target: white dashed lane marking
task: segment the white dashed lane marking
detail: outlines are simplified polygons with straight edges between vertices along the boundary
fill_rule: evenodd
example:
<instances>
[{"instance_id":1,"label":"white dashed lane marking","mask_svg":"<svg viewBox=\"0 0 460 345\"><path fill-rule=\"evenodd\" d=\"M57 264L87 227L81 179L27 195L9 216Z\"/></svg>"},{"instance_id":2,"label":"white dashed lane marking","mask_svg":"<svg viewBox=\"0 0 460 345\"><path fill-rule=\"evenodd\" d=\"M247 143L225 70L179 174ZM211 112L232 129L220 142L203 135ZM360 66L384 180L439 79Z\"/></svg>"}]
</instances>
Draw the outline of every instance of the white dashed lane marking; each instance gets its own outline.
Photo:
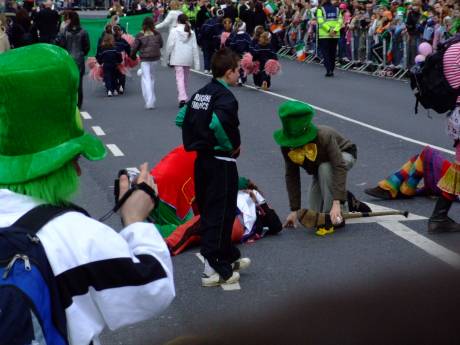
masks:
<instances>
[{"instance_id":1,"label":"white dashed lane marking","mask_svg":"<svg viewBox=\"0 0 460 345\"><path fill-rule=\"evenodd\" d=\"M102 129L101 127L97 126L93 126L92 128L96 135L99 136L104 136L105 134L105 133Z\"/></svg>"},{"instance_id":2,"label":"white dashed lane marking","mask_svg":"<svg viewBox=\"0 0 460 345\"><path fill-rule=\"evenodd\" d=\"M85 111L81 111L80 113L83 118L83 119L88 120L88 119L92 119L91 115L87 112Z\"/></svg>"},{"instance_id":3,"label":"white dashed lane marking","mask_svg":"<svg viewBox=\"0 0 460 345\"><path fill-rule=\"evenodd\" d=\"M118 145L112 144L107 144L108 149L110 150L115 157L124 156L124 153L116 146Z\"/></svg>"}]
</instances>

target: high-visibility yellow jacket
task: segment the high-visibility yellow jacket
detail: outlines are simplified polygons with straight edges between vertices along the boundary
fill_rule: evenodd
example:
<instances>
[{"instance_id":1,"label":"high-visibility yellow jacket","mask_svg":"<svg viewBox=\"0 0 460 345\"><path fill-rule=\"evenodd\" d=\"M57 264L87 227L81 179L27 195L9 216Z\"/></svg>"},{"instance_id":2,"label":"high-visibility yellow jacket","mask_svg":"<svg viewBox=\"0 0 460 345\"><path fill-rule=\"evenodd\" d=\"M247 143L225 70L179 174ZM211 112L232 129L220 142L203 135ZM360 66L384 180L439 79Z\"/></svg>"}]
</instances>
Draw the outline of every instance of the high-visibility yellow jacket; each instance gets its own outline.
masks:
<instances>
[{"instance_id":1,"label":"high-visibility yellow jacket","mask_svg":"<svg viewBox=\"0 0 460 345\"><path fill-rule=\"evenodd\" d=\"M317 21L318 25L319 39L339 38L340 34L340 30L343 22L343 18L338 7L336 7L331 4L326 4L323 6L318 8L316 12ZM331 31L335 32L335 36L331 36L330 33Z\"/></svg>"},{"instance_id":2,"label":"high-visibility yellow jacket","mask_svg":"<svg viewBox=\"0 0 460 345\"><path fill-rule=\"evenodd\" d=\"M199 12L201 6L195 5L191 11L190 7L186 4L184 4L181 8L182 13L186 15L187 15L188 18L190 22L195 22L196 20L197 13Z\"/></svg>"}]
</instances>

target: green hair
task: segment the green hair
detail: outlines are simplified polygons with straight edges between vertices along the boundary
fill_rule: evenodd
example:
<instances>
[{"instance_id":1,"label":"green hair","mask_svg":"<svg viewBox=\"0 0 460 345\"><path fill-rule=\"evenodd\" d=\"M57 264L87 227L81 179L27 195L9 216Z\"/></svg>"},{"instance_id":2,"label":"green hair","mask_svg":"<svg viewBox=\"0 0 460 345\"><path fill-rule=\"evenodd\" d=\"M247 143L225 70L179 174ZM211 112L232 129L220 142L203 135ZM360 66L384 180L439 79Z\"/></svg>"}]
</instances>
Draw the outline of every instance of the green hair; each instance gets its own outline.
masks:
<instances>
[{"instance_id":1,"label":"green hair","mask_svg":"<svg viewBox=\"0 0 460 345\"><path fill-rule=\"evenodd\" d=\"M74 165L72 161L70 161L60 168L45 176L29 181L23 183L15 184L0 185L0 189L7 189L16 193L30 196L44 201L49 204L56 205L63 205L68 203L72 195L77 192L79 185L79 179Z\"/></svg>"}]
</instances>

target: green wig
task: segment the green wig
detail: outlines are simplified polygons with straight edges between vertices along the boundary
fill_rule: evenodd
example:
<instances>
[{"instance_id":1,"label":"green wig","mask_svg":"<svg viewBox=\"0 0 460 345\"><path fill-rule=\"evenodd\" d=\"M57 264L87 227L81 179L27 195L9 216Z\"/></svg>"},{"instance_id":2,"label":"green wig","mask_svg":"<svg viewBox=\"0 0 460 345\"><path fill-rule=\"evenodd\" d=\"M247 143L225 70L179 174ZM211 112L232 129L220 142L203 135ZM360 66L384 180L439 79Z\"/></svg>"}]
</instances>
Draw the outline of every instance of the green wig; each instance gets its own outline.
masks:
<instances>
[{"instance_id":1,"label":"green wig","mask_svg":"<svg viewBox=\"0 0 460 345\"><path fill-rule=\"evenodd\" d=\"M79 185L79 180L76 169L73 162L69 161L65 165L49 174L23 183L2 185L0 183L0 189L7 189L16 193L26 195L45 201L46 203L58 206L67 204L72 196L77 192Z\"/></svg>"}]
</instances>

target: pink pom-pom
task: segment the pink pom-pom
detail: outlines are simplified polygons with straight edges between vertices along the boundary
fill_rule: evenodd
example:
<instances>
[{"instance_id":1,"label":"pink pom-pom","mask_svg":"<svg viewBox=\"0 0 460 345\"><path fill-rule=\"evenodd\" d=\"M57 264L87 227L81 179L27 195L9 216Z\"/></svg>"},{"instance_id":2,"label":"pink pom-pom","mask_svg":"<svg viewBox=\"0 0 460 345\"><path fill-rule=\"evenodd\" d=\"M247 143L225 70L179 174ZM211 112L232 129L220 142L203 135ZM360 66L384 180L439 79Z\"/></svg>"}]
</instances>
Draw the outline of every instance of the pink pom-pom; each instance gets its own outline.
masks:
<instances>
[{"instance_id":1,"label":"pink pom-pom","mask_svg":"<svg viewBox=\"0 0 460 345\"><path fill-rule=\"evenodd\" d=\"M415 59L414 58L416 64L419 63L424 62L426 58L424 55L419 54L419 55L416 56Z\"/></svg>"},{"instance_id":2,"label":"pink pom-pom","mask_svg":"<svg viewBox=\"0 0 460 345\"><path fill-rule=\"evenodd\" d=\"M128 68L123 64L119 64L118 63L117 68L121 74L122 73L123 75L127 75L128 73Z\"/></svg>"},{"instance_id":3,"label":"pink pom-pom","mask_svg":"<svg viewBox=\"0 0 460 345\"><path fill-rule=\"evenodd\" d=\"M420 54L426 57L426 56L430 55L433 51L432 47L429 43L425 42L423 42L418 46L418 50L419 54Z\"/></svg>"},{"instance_id":4,"label":"pink pom-pom","mask_svg":"<svg viewBox=\"0 0 460 345\"><path fill-rule=\"evenodd\" d=\"M245 53L242 58L240 62L240 65L246 75L251 74L253 69L253 58L251 54L249 53Z\"/></svg>"},{"instance_id":5,"label":"pink pom-pom","mask_svg":"<svg viewBox=\"0 0 460 345\"><path fill-rule=\"evenodd\" d=\"M255 61L253 64L251 72L251 74L258 74L260 71L260 63L259 61Z\"/></svg>"},{"instance_id":6,"label":"pink pom-pom","mask_svg":"<svg viewBox=\"0 0 460 345\"><path fill-rule=\"evenodd\" d=\"M124 60L124 65L128 68L133 68L137 66L140 62L140 58L138 57L135 59L134 60L132 59L128 56L126 56Z\"/></svg>"},{"instance_id":7,"label":"pink pom-pom","mask_svg":"<svg viewBox=\"0 0 460 345\"><path fill-rule=\"evenodd\" d=\"M221 47L224 47L226 42L226 41L230 35L230 32L223 32L221 35L220 40L221 38Z\"/></svg>"},{"instance_id":8,"label":"pink pom-pom","mask_svg":"<svg viewBox=\"0 0 460 345\"><path fill-rule=\"evenodd\" d=\"M268 75L273 76L279 73L281 69L281 65L280 64L277 60L271 59L270 59L266 62L265 67L265 71Z\"/></svg>"},{"instance_id":9,"label":"pink pom-pom","mask_svg":"<svg viewBox=\"0 0 460 345\"><path fill-rule=\"evenodd\" d=\"M89 74L90 79L97 81L102 81L103 77L103 70L102 66L97 63L93 66L94 67L90 69Z\"/></svg>"},{"instance_id":10,"label":"pink pom-pom","mask_svg":"<svg viewBox=\"0 0 460 345\"><path fill-rule=\"evenodd\" d=\"M135 38L132 35L128 34L125 33L124 35L123 33L121 37L126 40L129 45L132 46L134 42Z\"/></svg>"},{"instance_id":11,"label":"pink pom-pom","mask_svg":"<svg viewBox=\"0 0 460 345\"><path fill-rule=\"evenodd\" d=\"M87 64L88 69L92 69L97 65L97 61L95 57L89 57L87 60L86 64Z\"/></svg>"}]
</instances>

